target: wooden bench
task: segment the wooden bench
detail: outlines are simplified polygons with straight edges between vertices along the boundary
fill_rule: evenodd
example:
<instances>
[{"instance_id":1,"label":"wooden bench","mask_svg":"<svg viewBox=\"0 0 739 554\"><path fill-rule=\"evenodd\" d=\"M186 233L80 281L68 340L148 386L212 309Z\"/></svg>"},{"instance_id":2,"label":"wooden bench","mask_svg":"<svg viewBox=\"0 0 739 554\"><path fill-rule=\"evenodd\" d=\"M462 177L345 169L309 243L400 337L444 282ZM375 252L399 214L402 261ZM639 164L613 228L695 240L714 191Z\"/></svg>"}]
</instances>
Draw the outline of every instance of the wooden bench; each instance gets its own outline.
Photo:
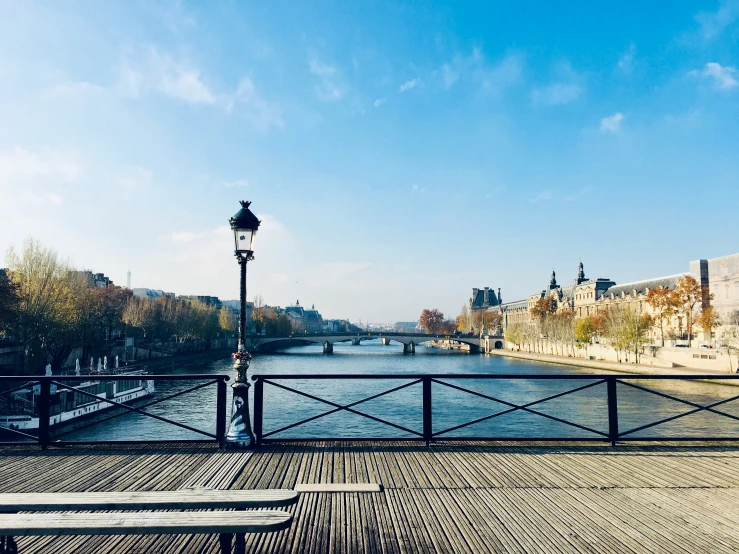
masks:
<instances>
[{"instance_id":1,"label":"wooden bench","mask_svg":"<svg viewBox=\"0 0 739 554\"><path fill-rule=\"evenodd\" d=\"M186 534L219 534L222 553L230 553L235 534L237 554L244 552L244 534L278 531L289 527L292 517L288 512L277 510L242 511L248 508L272 508L288 506L297 502L298 493L290 490L227 490L191 489L175 491L91 492L79 493L0 493L0 535L7 535L4 539L6 552L13 552L15 544L11 536L68 535ZM212 510L236 509L238 512L185 512L180 510ZM91 513L37 513L49 511L94 511ZM121 513L94 512L97 510L134 510ZM141 510L178 510L166 512L146 511Z\"/></svg>"}]
</instances>

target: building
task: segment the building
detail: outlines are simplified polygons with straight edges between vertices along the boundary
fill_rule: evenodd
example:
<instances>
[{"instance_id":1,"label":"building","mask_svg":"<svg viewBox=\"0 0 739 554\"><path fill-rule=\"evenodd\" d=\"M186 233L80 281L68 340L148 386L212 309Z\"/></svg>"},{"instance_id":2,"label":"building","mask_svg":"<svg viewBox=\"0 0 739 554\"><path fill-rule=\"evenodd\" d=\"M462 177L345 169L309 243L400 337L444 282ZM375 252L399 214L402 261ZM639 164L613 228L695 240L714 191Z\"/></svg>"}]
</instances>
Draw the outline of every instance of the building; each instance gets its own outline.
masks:
<instances>
[{"instance_id":1,"label":"building","mask_svg":"<svg viewBox=\"0 0 739 554\"><path fill-rule=\"evenodd\" d=\"M710 259L704 259L690 262L690 272L701 284L709 297L702 300L711 304L723 323L728 323L733 315L739 310L739 253L722 257ZM713 294L713 299L710 298L709 294Z\"/></svg>"},{"instance_id":2,"label":"building","mask_svg":"<svg viewBox=\"0 0 739 554\"><path fill-rule=\"evenodd\" d=\"M531 310L539 299L553 296L556 312L571 311L576 318L585 317L596 314L616 305L627 305L635 307L639 312L653 315L653 311L646 301L649 290L661 287L674 291L680 279L691 274L686 273L626 283L619 285L610 279L604 278L589 279L585 276L584 265L580 262L576 276L570 284L562 286L557 282L555 271L552 271L548 285L543 289L522 300L491 306L486 310L501 310L503 330L513 324L528 324L532 321ZM670 338L684 338L688 330L684 314L677 313L673 316L665 327L665 334L670 333ZM739 283L739 254L733 266L729 263L714 264L722 269L716 272L729 281L732 277ZM701 265L706 266L706 260L690 263L700 270ZM732 297L722 309L729 310L734 306ZM659 339L659 331L655 329L651 330L653 340ZM708 292L704 289L703 303L707 301ZM476 293L479 289L473 289L473 301ZM704 277L710 281L709 275L704 272ZM736 281L731 281L730 287ZM735 268L734 274L730 269Z\"/></svg>"},{"instance_id":3,"label":"building","mask_svg":"<svg viewBox=\"0 0 739 554\"><path fill-rule=\"evenodd\" d=\"M487 310L493 307L499 306L502 302L500 293L501 289L499 287L497 297L495 292L488 287L484 287L484 289L474 288L472 290L472 296L469 301L469 306L471 311Z\"/></svg>"},{"instance_id":4,"label":"building","mask_svg":"<svg viewBox=\"0 0 739 554\"><path fill-rule=\"evenodd\" d=\"M109 286L113 285L113 281L102 273L94 273L90 270L75 271L76 270L71 272L77 274L78 274L87 279L88 285L92 288L106 288Z\"/></svg>"},{"instance_id":5,"label":"building","mask_svg":"<svg viewBox=\"0 0 739 554\"><path fill-rule=\"evenodd\" d=\"M231 311L235 320L235 324L237 331L239 326L240 308L240 300L224 300L220 302L220 306L227 308ZM248 333L256 332L253 321L253 314L254 306L253 302L246 301L246 328Z\"/></svg>"},{"instance_id":6,"label":"building","mask_svg":"<svg viewBox=\"0 0 739 554\"><path fill-rule=\"evenodd\" d=\"M218 297L201 295L183 295L178 297L178 299L184 300L192 302L194 301L198 301L209 306L213 306L218 309L222 306L222 302Z\"/></svg>"},{"instance_id":7,"label":"building","mask_svg":"<svg viewBox=\"0 0 739 554\"><path fill-rule=\"evenodd\" d=\"M152 299L157 299L161 297L170 297L174 298L176 295L172 292L165 292L161 290L156 289L140 288L133 288L132 291L133 296Z\"/></svg>"},{"instance_id":8,"label":"building","mask_svg":"<svg viewBox=\"0 0 739 554\"><path fill-rule=\"evenodd\" d=\"M319 333L323 331L324 325L323 319L319 312L316 310L314 305L309 309L305 309L299 304L299 300L296 300L296 304L286 307L283 312L290 320L293 330L298 333Z\"/></svg>"},{"instance_id":9,"label":"building","mask_svg":"<svg viewBox=\"0 0 739 554\"><path fill-rule=\"evenodd\" d=\"M393 332L413 334L416 333L422 333L426 331L420 326L420 321L414 321L400 322L400 321L395 323L392 330Z\"/></svg>"},{"instance_id":10,"label":"building","mask_svg":"<svg viewBox=\"0 0 739 554\"><path fill-rule=\"evenodd\" d=\"M325 333L334 333L343 332L344 328L344 321L337 319L330 319L328 320L324 320L322 331Z\"/></svg>"}]
</instances>

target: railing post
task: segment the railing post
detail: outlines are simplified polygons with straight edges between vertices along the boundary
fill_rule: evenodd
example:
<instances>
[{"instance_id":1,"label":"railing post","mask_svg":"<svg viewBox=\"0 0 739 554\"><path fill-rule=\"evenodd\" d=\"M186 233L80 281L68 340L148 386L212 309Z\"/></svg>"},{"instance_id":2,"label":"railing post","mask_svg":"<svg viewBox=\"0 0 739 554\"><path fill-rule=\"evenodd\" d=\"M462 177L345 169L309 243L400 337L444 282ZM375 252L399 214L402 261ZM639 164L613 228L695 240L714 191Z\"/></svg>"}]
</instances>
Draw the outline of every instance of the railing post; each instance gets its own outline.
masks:
<instances>
[{"instance_id":1,"label":"railing post","mask_svg":"<svg viewBox=\"0 0 739 554\"><path fill-rule=\"evenodd\" d=\"M225 447L226 425L226 416L227 394L226 383L223 378L219 378L217 382L217 416L216 434L220 449Z\"/></svg>"},{"instance_id":2,"label":"railing post","mask_svg":"<svg viewBox=\"0 0 739 554\"><path fill-rule=\"evenodd\" d=\"M428 448L432 439L432 397L431 386L432 384L430 375L422 378L423 394L423 437Z\"/></svg>"},{"instance_id":3,"label":"railing post","mask_svg":"<svg viewBox=\"0 0 739 554\"><path fill-rule=\"evenodd\" d=\"M50 401L51 379L47 377L41 377L39 380L40 389L38 413L39 413L39 419L38 440L43 450L46 450L50 441Z\"/></svg>"},{"instance_id":4,"label":"railing post","mask_svg":"<svg viewBox=\"0 0 739 554\"><path fill-rule=\"evenodd\" d=\"M254 430L257 447L261 444L263 429L263 413L264 391L263 387L264 383L262 379L257 376L255 379L254 406Z\"/></svg>"},{"instance_id":5,"label":"railing post","mask_svg":"<svg viewBox=\"0 0 739 554\"><path fill-rule=\"evenodd\" d=\"M608 412L609 436L612 446L615 446L619 435L618 420L618 409L616 384L617 382L615 377L607 377L607 390Z\"/></svg>"}]
</instances>

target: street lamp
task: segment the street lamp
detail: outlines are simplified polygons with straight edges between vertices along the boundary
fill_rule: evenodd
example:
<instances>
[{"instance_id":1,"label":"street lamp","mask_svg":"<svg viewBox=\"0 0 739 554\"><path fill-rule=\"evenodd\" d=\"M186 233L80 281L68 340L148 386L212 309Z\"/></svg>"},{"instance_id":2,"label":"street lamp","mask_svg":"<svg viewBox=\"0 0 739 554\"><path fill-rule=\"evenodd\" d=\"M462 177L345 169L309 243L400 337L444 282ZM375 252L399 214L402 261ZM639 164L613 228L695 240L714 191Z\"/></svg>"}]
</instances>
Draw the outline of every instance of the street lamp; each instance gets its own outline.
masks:
<instances>
[{"instance_id":1,"label":"street lamp","mask_svg":"<svg viewBox=\"0 0 739 554\"><path fill-rule=\"evenodd\" d=\"M252 447L255 439L251 429L248 396L250 386L247 380L247 372L251 358L245 347L246 335L246 270L247 262L253 260L253 241L261 221L249 210L250 201L240 201L242 208L228 221L234 233L235 247L235 255L240 266L240 317L238 351L231 356L235 359L234 367L237 373L236 381L232 384L233 394L233 401L230 425L226 438L226 447L234 449L243 449Z\"/></svg>"}]
</instances>

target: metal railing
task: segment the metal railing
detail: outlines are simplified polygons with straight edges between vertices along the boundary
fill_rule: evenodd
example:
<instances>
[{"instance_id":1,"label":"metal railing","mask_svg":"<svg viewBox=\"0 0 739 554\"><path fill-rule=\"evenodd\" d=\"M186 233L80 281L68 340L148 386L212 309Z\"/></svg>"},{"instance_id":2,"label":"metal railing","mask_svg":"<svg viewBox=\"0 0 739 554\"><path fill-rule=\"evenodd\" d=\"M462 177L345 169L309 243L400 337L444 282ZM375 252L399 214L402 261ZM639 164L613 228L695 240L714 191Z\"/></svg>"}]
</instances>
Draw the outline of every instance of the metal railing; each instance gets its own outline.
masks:
<instances>
[{"instance_id":1,"label":"metal railing","mask_svg":"<svg viewBox=\"0 0 739 554\"><path fill-rule=\"evenodd\" d=\"M75 375L33 376L21 386L0 391L5 400L1 405L6 408L12 404L6 395L38 386L38 394L34 395L33 408L35 412L28 417L38 417L38 429L22 430L10 427L4 413L0 413L0 445L37 444L44 449L51 445L114 444L185 443L217 442L221 448L225 443L227 395L226 383L230 378L226 375L200 374L176 375L129 374L112 375ZM93 427L131 413L138 414L180 429L186 430L207 437L204 439L168 439L67 441L62 438L88 428ZM204 388L210 386L216 386L216 433L201 429L146 411L150 407ZM120 401L79 389L80 384L93 380L101 382L140 380L144 381L204 381L186 389L145 401L147 396L140 397L136 403ZM74 427L66 430L60 416L58 424L52 425L52 386L58 391L65 390L89 398L91 403L106 404L105 408L117 408L116 412L108 415L106 410L97 410L92 421L76 417ZM25 378L17 376L0 376L0 383L19 382ZM21 440L13 441L3 440L4 437L13 437ZM52 436L52 428L60 431Z\"/></svg>"},{"instance_id":2,"label":"metal railing","mask_svg":"<svg viewBox=\"0 0 739 554\"><path fill-rule=\"evenodd\" d=\"M725 382L739 379L739 375L664 375L538 374L271 374L251 376L255 384L254 399L254 431L257 444L272 442L330 440L396 441L419 440L426 442L457 440L500 441L606 441L615 446L617 442L638 441L739 441L739 433L729 437L671 435L667 436L635 436L635 434L700 412L705 412L739 422L739 417L716 408L739 399L739 394L702 404L638 384L633 381L690 381ZM528 434L517 436L502 436L450 435L474 425L515 412L523 412L585 432L586 436L535 436ZM349 413L404 433L406 437L326 436L284 437L285 432L340 412ZM624 429L620 426L619 415L618 385L653 395L692 408L685 412ZM495 403L503 409L439 430L434 429L434 403L433 390L438 387L458 392ZM331 409L295 422L285 424L268 431L264 431L265 385L324 404ZM416 429L375 416L359 409L362 404L420 384L421 391L422 413ZM524 402L507 400L498 396L454 383L473 380L528 381L577 381L578 386ZM340 403L284 383L292 381L317 382L326 380L351 381L382 380L391 382L406 381L398 385L348 403ZM573 421L541 411L541 404L587 390L588 417L592 419L593 410L599 413L607 423L606 429L599 430L584 422ZM599 387L605 387L605 400L592 393ZM650 416L646 405L639 415Z\"/></svg>"}]
</instances>

